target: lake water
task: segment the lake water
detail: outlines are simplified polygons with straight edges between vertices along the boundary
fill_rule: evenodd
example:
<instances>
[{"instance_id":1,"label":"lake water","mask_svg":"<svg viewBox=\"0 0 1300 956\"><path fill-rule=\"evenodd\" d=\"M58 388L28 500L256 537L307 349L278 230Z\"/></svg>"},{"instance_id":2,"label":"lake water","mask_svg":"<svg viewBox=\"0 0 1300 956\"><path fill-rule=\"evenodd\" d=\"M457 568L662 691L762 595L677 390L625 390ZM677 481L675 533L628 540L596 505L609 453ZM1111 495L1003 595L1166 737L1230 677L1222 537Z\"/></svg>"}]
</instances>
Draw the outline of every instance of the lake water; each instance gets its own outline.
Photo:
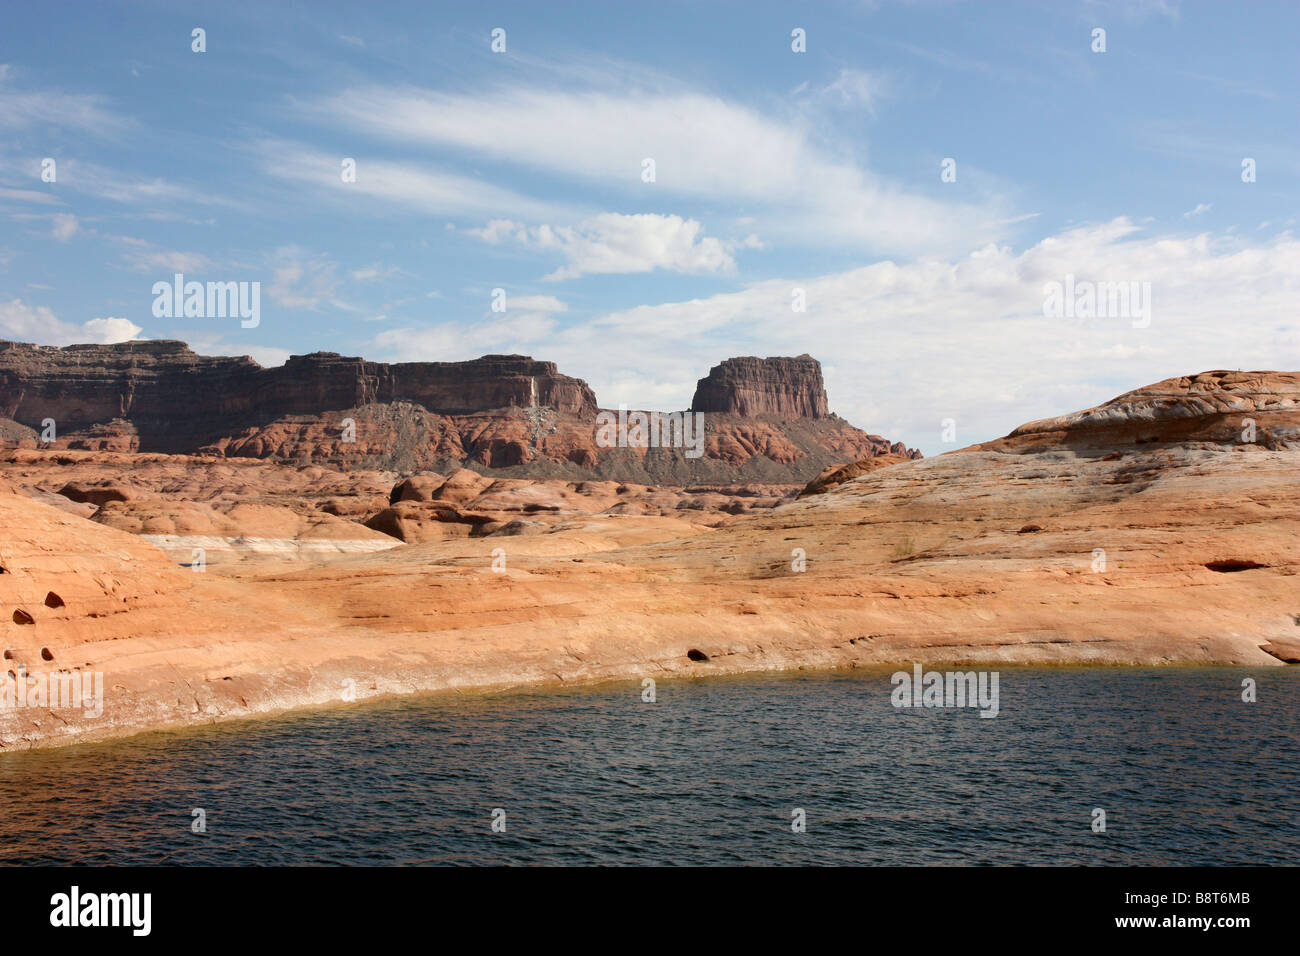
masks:
<instances>
[{"instance_id":1,"label":"lake water","mask_svg":"<svg viewBox=\"0 0 1300 956\"><path fill-rule=\"evenodd\" d=\"M1300 668L1000 669L1000 715L986 720L970 709L894 709L889 672L781 675L659 682L656 703L645 703L635 682L550 692L426 696L50 751L0 755L0 859L7 863L154 864L1298 864L1300 854ZM1258 681L1258 703L1241 702L1243 677ZM193 809L205 811L206 833L192 833ZM1106 833L1092 832L1094 808L1106 813ZM495 808L505 810L505 833L491 829ZM791 830L796 808L806 814L806 832Z\"/></svg>"}]
</instances>

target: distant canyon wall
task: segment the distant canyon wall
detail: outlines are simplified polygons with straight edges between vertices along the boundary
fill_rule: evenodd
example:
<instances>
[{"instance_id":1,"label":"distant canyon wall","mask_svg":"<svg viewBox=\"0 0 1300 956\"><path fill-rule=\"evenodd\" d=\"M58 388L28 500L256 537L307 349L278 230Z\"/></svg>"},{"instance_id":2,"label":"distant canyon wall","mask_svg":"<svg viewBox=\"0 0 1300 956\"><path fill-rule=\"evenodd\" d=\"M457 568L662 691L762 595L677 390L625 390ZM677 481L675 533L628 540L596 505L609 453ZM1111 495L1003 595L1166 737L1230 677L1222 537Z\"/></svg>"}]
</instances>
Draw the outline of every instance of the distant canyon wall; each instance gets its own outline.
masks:
<instances>
[{"instance_id":1,"label":"distant canyon wall","mask_svg":"<svg viewBox=\"0 0 1300 956\"><path fill-rule=\"evenodd\" d=\"M674 484L707 481L805 482L828 466L892 453L917 459L920 453L858 429L830 413L819 363L811 357L729 358L698 382L691 410L706 415L706 451L698 461L685 458L680 449L601 447L596 438L597 397L584 381L559 373L555 364L517 355L490 355L462 362L381 363L324 352L292 357L282 367L264 368L248 357L199 356L183 342L163 340L56 348L0 340L0 434L12 443L96 450L208 454L416 470L463 466L540 478L589 476ZM55 440L40 442L47 418L55 422Z\"/></svg>"}]
</instances>

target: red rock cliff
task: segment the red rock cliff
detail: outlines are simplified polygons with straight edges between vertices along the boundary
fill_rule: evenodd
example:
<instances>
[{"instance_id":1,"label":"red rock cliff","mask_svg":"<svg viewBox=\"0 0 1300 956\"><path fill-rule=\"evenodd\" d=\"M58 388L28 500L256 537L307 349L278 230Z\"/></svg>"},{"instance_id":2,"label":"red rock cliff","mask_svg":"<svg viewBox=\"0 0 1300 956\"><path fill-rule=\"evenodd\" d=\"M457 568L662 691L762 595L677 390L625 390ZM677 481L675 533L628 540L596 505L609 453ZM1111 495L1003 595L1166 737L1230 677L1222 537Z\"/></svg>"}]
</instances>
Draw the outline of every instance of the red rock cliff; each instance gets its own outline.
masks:
<instances>
[{"instance_id":1,"label":"red rock cliff","mask_svg":"<svg viewBox=\"0 0 1300 956\"><path fill-rule=\"evenodd\" d=\"M291 357L281 368L263 368L248 357L200 357L179 341L149 341L56 348L0 341L0 442L94 451L188 453L410 471L472 467L531 478L582 478L594 475L614 480L680 486L709 482L804 483L828 467L890 453L914 457L920 454L867 433L828 413L819 363L810 357L727 359L700 382L692 409L704 413L701 456L688 458L684 448L606 447L597 442L597 400L585 382L559 373L554 364L516 355L490 355L464 362L378 363L325 351ZM53 419L58 432L52 444L39 439L44 419Z\"/></svg>"},{"instance_id":2,"label":"red rock cliff","mask_svg":"<svg viewBox=\"0 0 1300 956\"><path fill-rule=\"evenodd\" d=\"M708 376L698 381L691 407L694 411L751 417L802 418L821 419L829 416L827 397L824 388L820 363L805 353L797 357L740 357L728 359L711 369Z\"/></svg>"},{"instance_id":3,"label":"red rock cliff","mask_svg":"<svg viewBox=\"0 0 1300 956\"><path fill-rule=\"evenodd\" d=\"M199 356L180 341L159 340L105 345L77 345L59 349L0 340L0 415L40 431L42 420L52 418L61 434L119 419L129 420L138 433L141 450L180 451L291 415L313 415L321 412L398 401L410 401L438 414L462 414L514 407L548 406L562 413L590 418L596 411L595 396L585 382L559 374L554 364L516 355L491 355L465 362L385 364L323 352L291 357L283 367L265 369L249 358Z\"/></svg>"}]
</instances>

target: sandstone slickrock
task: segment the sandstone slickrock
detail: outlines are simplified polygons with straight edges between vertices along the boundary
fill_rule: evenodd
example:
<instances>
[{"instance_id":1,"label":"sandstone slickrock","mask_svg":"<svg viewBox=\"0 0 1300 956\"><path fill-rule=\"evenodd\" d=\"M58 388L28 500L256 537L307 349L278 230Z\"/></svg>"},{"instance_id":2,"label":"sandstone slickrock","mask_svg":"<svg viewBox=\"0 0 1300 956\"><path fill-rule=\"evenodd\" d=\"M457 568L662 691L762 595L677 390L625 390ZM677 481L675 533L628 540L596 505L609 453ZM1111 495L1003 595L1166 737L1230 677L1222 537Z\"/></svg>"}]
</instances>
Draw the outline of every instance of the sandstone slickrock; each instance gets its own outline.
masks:
<instances>
[{"instance_id":1,"label":"sandstone slickrock","mask_svg":"<svg viewBox=\"0 0 1300 956\"><path fill-rule=\"evenodd\" d=\"M828 466L891 451L891 444L829 414L819 364L813 359L731 359L714 369L697 392L698 411L706 411L706 451L701 458L687 458L681 448L601 447L597 440L597 401L586 382L560 374L554 364L516 355L490 355L464 362L379 363L323 352L291 357L282 368L263 368L251 359L201 356L175 340L55 348L0 341L0 442L19 446L114 452L181 453L325 464L355 469L449 472L459 467L523 478L601 478L650 484L751 481L801 484ZM41 442L45 421L56 425L54 441ZM916 457L900 445L893 450Z\"/></svg>"},{"instance_id":2,"label":"sandstone slickrock","mask_svg":"<svg viewBox=\"0 0 1300 956\"><path fill-rule=\"evenodd\" d=\"M890 453L849 464L830 468L807 484L800 494L800 498L822 493L848 481L881 468L897 464L912 459L902 455Z\"/></svg>"},{"instance_id":3,"label":"sandstone slickrock","mask_svg":"<svg viewBox=\"0 0 1300 956\"><path fill-rule=\"evenodd\" d=\"M998 444L1009 447L1029 447L1045 441L1073 446L1113 447L1175 441L1202 441L1258 444L1267 448L1283 447L1300 439L1297 416L1300 411L1300 373L1215 370L1192 376L1177 377L1136 389L1094 408L1022 425ZM1247 439L1250 423L1254 423L1255 435Z\"/></svg>"},{"instance_id":4,"label":"sandstone slickrock","mask_svg":"<svg viewBox=\"0 0 1300 956\"><path fill-rule=\"evenodd\" d=\"M459 478L440 502L445 479L366 476L365 494L398 498L394 506L476 508L492 501L510 521L551 523L531 534L456 537L271 566L236 562L193 574L138 537L59 511L26 494L89 478L62 470L112 453L75 452L42 483L32 478L57 453L17 450L6 464L0 496L0 632L7 647L30 669L72 667L103 671L107 690L103 719L34 709L0 711L0 746L12 750L310 706L344 706L342 688L354 686L360 699L380 694L813 667L893 667L910 662L1109 664L1219 663L1277 667L1300 656L1300 515L1296 507L1300 458L1300 373L1213 373L1167 380L1081 413L1024 426L1005 438L927 459L899 461L855 476L822 493L706 526L683 516L566 512L572 501L618 495L620 487L493 486ZM336 499L338 473L249 461L250 468L287 470ZM169 464L144 461L132 473L145 489L154 488ZM215 460L227 483L242 480L228 461ZM143 507L143 497L101 509ZM1004 695L1015 672L1003 672Z\"/></svg>"},{"instance_id":5,"label":"sandstone slickrock","mask_svg":"<svg viewBox=\"0 0 1300 956\"><path fill-rule=\"evenodd\" d=\"M406 543L457 536L536 533L580 514L625 514L666 517L690 510L694 524L717 525L732 515L770 508L792 499L799 486L763 483L656 486L610 481L547 481L495 477L460 468L447 475L423 471L400 479L394 472L292 465L257 459L17 448L0 451L0 468L24 494L73 514L145 535L174 557L186 557L205 535L220 560L253 558L272 551L285 555L372 550L379 547L374 530ZM321 517L349 519L340 524Z\"/></svg>"}]
</instances>

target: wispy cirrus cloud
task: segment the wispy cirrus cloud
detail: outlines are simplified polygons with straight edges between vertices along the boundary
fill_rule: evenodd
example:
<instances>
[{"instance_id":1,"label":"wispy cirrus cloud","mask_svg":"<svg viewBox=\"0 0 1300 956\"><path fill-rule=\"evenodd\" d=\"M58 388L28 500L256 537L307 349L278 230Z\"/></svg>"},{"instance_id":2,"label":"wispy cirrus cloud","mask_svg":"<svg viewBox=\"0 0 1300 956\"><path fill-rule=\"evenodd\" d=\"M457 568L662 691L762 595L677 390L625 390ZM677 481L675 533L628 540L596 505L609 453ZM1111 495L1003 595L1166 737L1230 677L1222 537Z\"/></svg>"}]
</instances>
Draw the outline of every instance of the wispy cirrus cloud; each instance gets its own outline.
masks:
<instances>
[{"instance_id":1,"label":"wispy cirrus cloud","mask_svg":"<svg viewBox=\"0 0 1300 956\"><path fill-rule=\"evenodd\" d=\"M480 218L507 214L542 221L570 217L577 211L574 205L532 198L510 188L451 172L430 162L384 159L367 152L347 157L356 161L356 181L343 180L342 157L305 144L265 139L255 145L259 167L266 174L287 183L311 188L314 195L361 213L380 212L386 215L399 211ZM379 211L365 205L358 211L357 198L379 200L385 204Z\"/></svg>"},{"instance_id":2,"label":"wispy cirrus cloud","mask_svg":"<svg viewBox=\"0 0 1300 956\"><path fill-rule=\"evenodd\" d=\"M134 125L132 120L116 113L109 108L107 98L97 94L68 93L49 89L21 89L16 87L17 71L9 64L0 65L0 130L17 130L43 126L49 126L73 130L94 135L106 135L120 132Z\"/></svg>"},{"instance_id":3,"label":"wispy cirrus cloud","mask_svg":"<svg viewBox=\"0 0 1300 956\"><path fill-rule=\"evenodd\" d=\"M0 202L8 201L13 202L30 203L40 205L63 205L62 199L53 194L34 190L13 188L0 188Z\"/></svg>"},{"instance_id":4,"label":"wispy cirrus cloud","mask_svg":"<svg viewBox=\"0 0 1300 956\"><path fill-rule=\"evenodd\" d=\"M180 183L158 176L137 175L97 163L74 158L60 161L58 168L58 188L128 205L151 204L169 205L182 204L242 206L240 202L228 199L211 189ZM33 159L27 161L34 175L39 175L39 160Z\"/></svg>"},{"instance_id":5,"label":"wispy cirrus cloud","mask_svg":"<svg viewBox=\"0 0 1300 956\"><path fill-rule=\"evenodd\" d=\"M69 241L79 232L80 226L78 219L75 215L64 213L53 214L51 236L61 242Z\"/></svg>"},{"instance_id":6,"label":"wispy cirrus cloud","mask_svg":"<svg viewBox=\"0 0 1300 956\"><path fill-rule=\"evenodd\" d=\"M834 80L819 87L805 82L796 92L814 93L816 98L833 106L865 109L871 115L875 114L879 105L893 90L893 81L883 73L861 69L843 68Z\"/></svg>"},{"instance_id":7,"label":"wispy cirrus cloud","mask_svg":"<svg viewBox=\"0 0 1300 956\"><path fill-rule=\"evenodd\" d=\"M756 206L760 231L818 244L851 244L861 250L932 254L968 248L1002 236L1008 215L999 200L940 200L909 190L818 144L808 122L798 116L770 115L716 96L685 90L663 93L628 90L617 92L498 87L475 93L374 86L351 89L302 107L309 117L397 144L536 169L556 177L597 183L641 202L683 197ZM508 218L539 222L566 221L566 217L513 213ZM843 78L846 95L862 95L857 78ZM655 161L654 183L642 180L645 158ZM536 202L521 196L515 202L519 208ZM328 172L337 179L336 158Z\"/></svg>"},{"instance_id":8,"label":"wispy cirrus cloud","mask_svg":"<svg viewBox=\"0 0 1300 956\"><path fill-rule=\"evenodd\" d=\"M134 236L114 234L105 234L104 238L119 247L122 261L133 271L145 273L197 273L214 265L213 260L204 254L190 251L166 249L144 239Z\"/></svg>"},{"instance_id":9,"label":"wispy cirrus cloud","mask_svg":"<svg viewBox=\"0 0 1300 956\"><path fill-rule=\"evenodd\" d=\"M297 246L287 246L277 249L270 259L272 279L267 289L268 298L283 309L317 311L325 307L356 313L360 310L342 298L340 291L344 280L340 275L338 263L325 254L310 252Z\"/></svg>"}]
</instances>

